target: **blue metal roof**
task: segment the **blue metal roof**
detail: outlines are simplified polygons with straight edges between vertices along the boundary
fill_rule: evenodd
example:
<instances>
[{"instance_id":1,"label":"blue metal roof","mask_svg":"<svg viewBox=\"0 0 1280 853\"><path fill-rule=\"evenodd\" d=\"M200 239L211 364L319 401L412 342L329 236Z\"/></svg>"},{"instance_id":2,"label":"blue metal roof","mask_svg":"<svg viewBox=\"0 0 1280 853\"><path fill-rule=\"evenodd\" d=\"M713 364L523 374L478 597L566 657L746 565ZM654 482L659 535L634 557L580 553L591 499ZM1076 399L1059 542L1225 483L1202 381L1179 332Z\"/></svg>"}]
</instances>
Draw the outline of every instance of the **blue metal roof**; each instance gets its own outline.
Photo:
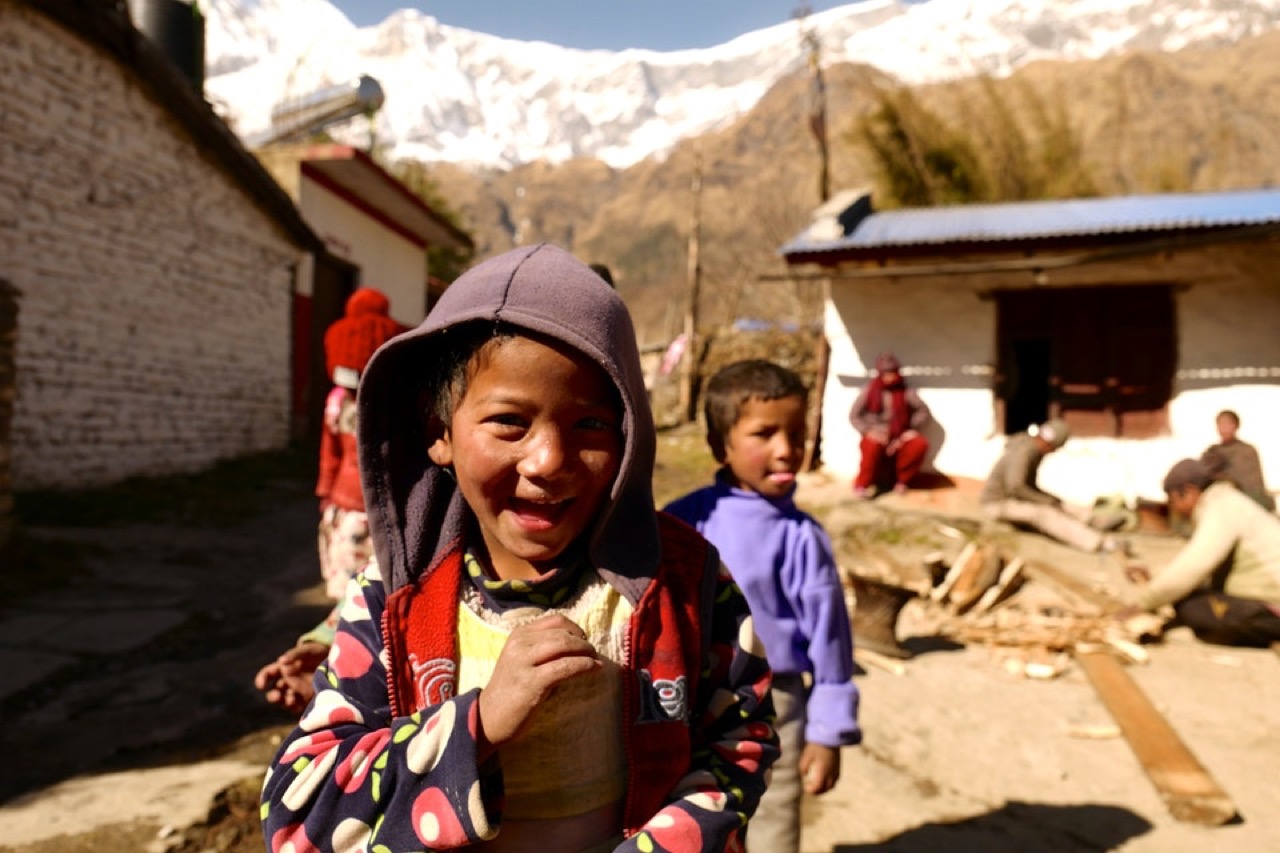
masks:
<instances>
[{"instance_id":1,"label":"blue metal roof","mask_svg":"<svg viewBox=\"0 0 1280 853\"><path fill-rule=\"evenodd\" d=\"M956 243L995 242L1127 233L1280 224L1280 188L1239 191L1140 195L1117 197L966 205L902 209L871 213L858 219L841 215L853 205L820 211L808 228L780 249L783 256L898 246L918 246Z\"/></svg>"}]
</instances>

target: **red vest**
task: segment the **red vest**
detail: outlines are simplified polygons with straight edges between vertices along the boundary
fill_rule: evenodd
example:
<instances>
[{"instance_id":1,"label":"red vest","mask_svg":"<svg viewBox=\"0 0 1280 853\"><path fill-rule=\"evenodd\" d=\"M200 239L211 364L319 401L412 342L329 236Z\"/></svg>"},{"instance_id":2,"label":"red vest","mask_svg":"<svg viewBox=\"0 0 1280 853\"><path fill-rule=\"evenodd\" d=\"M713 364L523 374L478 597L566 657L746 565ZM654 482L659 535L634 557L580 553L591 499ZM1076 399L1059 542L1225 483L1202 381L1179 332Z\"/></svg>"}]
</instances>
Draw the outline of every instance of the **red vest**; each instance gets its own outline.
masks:
<instances>
[{"instance_id":1,"label":"red vest","mask_svg":"<svg viewBox=\"0 0 1280 853\"><path fill-rule=\"evenodd\" d=\"M717 566L708 565L708 544L692 528L669 516L658 514L662 554L655 580L646 588L631 617L624 649L623 733L628 775L622 827L628 837L636 833L665 803L675 784L689 772L692 744L690 725L695 724L693 704L709 640L702 629L709 616ZM383 619L383 633L388 655L388 687L393 716L404 716L454 697L457 687L457 617L463 572L461 551L454 551L414 584L389 595Z\"/></svg>"}]
</instances>

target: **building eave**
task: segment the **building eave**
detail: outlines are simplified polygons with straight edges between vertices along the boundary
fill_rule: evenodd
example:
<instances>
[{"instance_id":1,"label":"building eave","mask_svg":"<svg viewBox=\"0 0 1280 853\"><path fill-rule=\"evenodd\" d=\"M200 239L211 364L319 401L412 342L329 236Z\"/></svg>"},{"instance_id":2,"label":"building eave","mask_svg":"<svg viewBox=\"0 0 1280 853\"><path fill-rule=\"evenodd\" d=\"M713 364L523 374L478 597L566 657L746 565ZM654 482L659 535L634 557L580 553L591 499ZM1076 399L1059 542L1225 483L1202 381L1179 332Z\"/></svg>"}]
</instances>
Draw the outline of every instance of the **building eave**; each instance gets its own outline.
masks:
<instances>
[{"instance_id":1,"label":"building eave","mask_svg":"<svg viewBox=\"0 0 1280 853\"><path fill-rule=\"evenodd\" d=\"M365 151L351 146L336 144L287 146L290 157L297 160L304 174L352 203L383 224L421 246L436 246L465 251L475 248L472 238L438 213L400 181L375 162Z\"/></svg>"}]
</instances>

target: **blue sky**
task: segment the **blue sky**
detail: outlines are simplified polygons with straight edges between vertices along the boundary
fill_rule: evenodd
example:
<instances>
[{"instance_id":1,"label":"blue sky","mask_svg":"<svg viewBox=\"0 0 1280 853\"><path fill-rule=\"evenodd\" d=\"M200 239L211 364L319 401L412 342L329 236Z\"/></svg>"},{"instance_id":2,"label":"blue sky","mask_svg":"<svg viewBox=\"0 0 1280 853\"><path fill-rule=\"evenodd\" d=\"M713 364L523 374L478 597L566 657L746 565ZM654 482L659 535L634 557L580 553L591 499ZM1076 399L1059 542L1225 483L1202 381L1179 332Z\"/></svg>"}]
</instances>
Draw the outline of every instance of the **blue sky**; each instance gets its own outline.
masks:
<instances>
[{"instance_id":1,"label":"blue sky","mask_svg":"<svg viewBox=\"0 0 1280 853\"><path fill-rule=\"evenodd\" d=\"M404 8L416 8L446 24L510 38L547 41L568 47L618 49L633 47L667 50L715 46L749 31L789 21L801 3L797 0L331 0L352 22L362 26L379 22L392 12ZM809 7L817 12L851 2L810 0Z\"/></svg>"}]
</instances>

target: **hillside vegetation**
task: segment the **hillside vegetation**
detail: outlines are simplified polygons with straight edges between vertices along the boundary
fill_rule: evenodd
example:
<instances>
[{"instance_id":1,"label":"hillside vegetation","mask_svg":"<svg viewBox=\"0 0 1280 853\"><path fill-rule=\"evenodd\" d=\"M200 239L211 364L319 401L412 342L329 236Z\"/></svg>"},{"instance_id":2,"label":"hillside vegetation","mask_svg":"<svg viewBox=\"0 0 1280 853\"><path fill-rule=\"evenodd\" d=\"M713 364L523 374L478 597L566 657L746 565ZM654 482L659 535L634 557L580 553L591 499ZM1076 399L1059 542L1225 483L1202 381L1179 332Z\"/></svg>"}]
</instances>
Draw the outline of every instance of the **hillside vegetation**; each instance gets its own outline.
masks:
<instances>
[{"instance_id":1,"label":"hillside vegetation","mask_svg":"<svg viewBox=\"0 0 1280 853\"><path fill-rule=\"evenodd\" d=\"M964 149L1007 164L1031 157L1030 180L1010 181L1007 168L988 173L977 199L1230 189L1275 185L1280 179L1280 53L1280 31L1227 47L1188 49L1174 54L1136 53L1089 62L1032 64L1006 80L975 79L901 90L891 78L869 67L846 64L826 68L833 189L873 187L878 208L898 202L867 142L865 128L889 98L909 101ZM702 162L701 223L701 326L710 329L743 317L810 323L820 303L810 285L760 280L761 276L786 271L776 251L805 225L818 202L818 153L806 121L808 79L802 74L782 80L749 112L700 137L683 141L667 154L619 171L595 160L529 164L507 172L470 173L452 165L431 165L430 174L476 239L479 258L524 243L546 240L561 244L588 261L607 263L635 316L642 342L663 342L679 332L687 287L687 250L694 206L691 185L696 161ZM963 200L963 194L943 193L923 200Z\"/></svg>"}]
</instances>

